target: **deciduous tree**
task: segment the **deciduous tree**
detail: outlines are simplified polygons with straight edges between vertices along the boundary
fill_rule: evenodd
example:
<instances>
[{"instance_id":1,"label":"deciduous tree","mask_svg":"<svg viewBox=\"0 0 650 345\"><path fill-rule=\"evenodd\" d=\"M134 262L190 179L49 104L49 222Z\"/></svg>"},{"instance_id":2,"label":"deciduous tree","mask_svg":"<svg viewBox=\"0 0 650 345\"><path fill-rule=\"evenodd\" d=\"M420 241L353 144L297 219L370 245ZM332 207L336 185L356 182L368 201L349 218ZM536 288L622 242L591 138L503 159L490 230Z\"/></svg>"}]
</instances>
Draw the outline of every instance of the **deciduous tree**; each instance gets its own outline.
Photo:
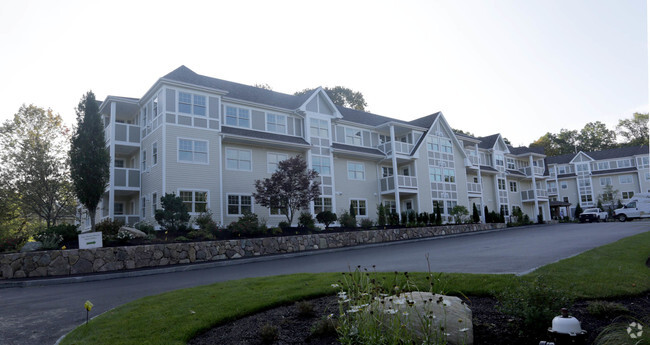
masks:
<instances>
[{"instance_id":1,"label":"deciduous tree","mask_svg":"<svg viewBox=\"0 0 650 345\"><path fill-rule=\"evenodd\" d=\"M287 221L291 224L295 213L299 210L307 208L310 202L320 196L319 183L317 180L318 173L312 169L308 169L306 161L300 156L295 156L279 162L277 170L273 173L271 177L255 181L255 186L256 192L252 194L257 204L270 208L278 208L287 217Z\"/></svg>"},{"instance_id":2,"label":"deciduous tree","mask_svg":"<svg viewBox=\"0 0 650 345\"><path fill-rule=\"evenodd\" d=\"M70 151L71 173L75 193L80 203L88 210L91 222L91 228L94 229L96 209L109 182L110 174L110 155L104 139L104 128L100 116L98 106L94 93L90 90L82 98L77 108L77 128L72 138Z\"/></svg>"},{"instance_id":3,"label":"deciduous tree","mask_svg":"<svg viewBox=\"0 0 650 345\"><path fill-rule=\"evenodd\" d=\"M326 87L325 86L324 90L327 94L334 104L341 106L358 110L364 111L367 104L362 93L360 92L354 91L346 87L340 86L336 86L332 88ZM315 90L308 88L294 93L296 95L301 95L309 93Z\"/></svg>"},{"instance_id":4,"label":"deciduous tree","mask_svg":"<svg viewBox=\"0 0 650 345\"><path fill-rule=\"evenodd\" d=\"M649 145L649 114L634 113L631 119L623 119L618 122L616 129L619 135L625 138L624 145L636 146L637 145Z\"/></svg>"},{"instance_id":5,"label":"deciduous tree","mask_svg":"<svg viewBox=\"0 0 650 345\"><path fill-rule=\"evenodd\" d=\"M616 147L616 134L614 130L609 130L605 124L599 121L587 123L579 133L578 138L579 146L580 150L588 152L591 151L599 151Z\"/></svg>"}]
</instances>

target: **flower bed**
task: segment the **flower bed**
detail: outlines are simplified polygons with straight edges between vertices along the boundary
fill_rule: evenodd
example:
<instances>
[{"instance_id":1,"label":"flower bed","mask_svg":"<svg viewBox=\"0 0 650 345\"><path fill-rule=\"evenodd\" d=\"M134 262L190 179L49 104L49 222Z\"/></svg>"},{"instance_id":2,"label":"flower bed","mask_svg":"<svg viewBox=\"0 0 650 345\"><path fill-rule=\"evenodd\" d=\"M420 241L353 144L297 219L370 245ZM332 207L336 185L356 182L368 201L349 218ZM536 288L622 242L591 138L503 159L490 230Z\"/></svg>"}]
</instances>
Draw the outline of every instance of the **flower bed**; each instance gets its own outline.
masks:
<instances>
[{"instance_id":1,"label":"flower bed","mask_svg":"<svg viewBox=\"0 0 650 345\"><path fill-rule=\"evenodd\" d=\"M506 228L504 223L493 224L471 224L378 230L366 230L343 232L327 232L303 235L178 243L170 243L88 249L54 250L19 253L0 254L0 279L58 276L125 270L131 269L203 262L316 250L330 248L338 248L373 243L378 243L481 231Z\"/></svg>"}]
</instances>

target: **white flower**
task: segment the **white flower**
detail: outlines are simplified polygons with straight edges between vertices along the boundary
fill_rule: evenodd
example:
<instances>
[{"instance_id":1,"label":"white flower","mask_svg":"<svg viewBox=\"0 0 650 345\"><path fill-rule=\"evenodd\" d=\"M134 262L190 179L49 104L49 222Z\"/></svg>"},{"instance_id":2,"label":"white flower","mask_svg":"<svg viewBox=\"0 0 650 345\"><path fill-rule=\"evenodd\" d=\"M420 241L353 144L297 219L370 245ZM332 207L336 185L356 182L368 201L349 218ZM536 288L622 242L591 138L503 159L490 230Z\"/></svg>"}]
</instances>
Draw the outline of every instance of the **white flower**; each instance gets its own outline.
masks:
<instances>
[{"instance_id":1,"label":"white flower","mask_svg":"<svg viewBox=\"0 0 650 345\"><path fill-rule=\"evenodd\" d=\"M327 317L327 319L332 319L334 315L335 314L329 314Z\"/></svg>"},{"instance_id":2,"label":"white flower","mask_svg":"<svg viewBox=\"0 0 650 345\"><path fill-rule=\"evenodd\" d=\"M389 314L393 314L397 313L397 310L393 309L386 309L385 308L384 313Z\"/></svg>"},{"instance_id":3,"label":"white flower","mask_svg":"<svg viewBox=\"0 0 650 345\"><path fill-rule=\"evenodd\" d=\"M409 313L405 311L406 312L401 313L405 316L408 316L409 314Z\"/></svg>"},{"instance_id":4,"label":"white flower","mask_svg":"<svg viewBox=\"0 0 650 345\"><path fill-rule=\"evenodd\" d=\"M458 332L466 332L470 329L468 328L463 328L458 330L460 331Z\"/></svg>"},{"instance_id":5,"label":"white flower","mask_svg":"<svg viewBox=\"0 0 650 345\"><path fill-rule=\"evenodd\" d=\"M334 288L339 288L340 287L339 284L331 284L331 287Z\"/></svg>"},{"instance_id":6,"label":"white flower","mask_svg":"<svg viewBox=\"0 0 650 345\"><path fill-rule=\"evenodd\" d=\"M338 294L338 298L340 299L344 299L348 297L347 296L346 292L339 292Z\"/></svg>"},{"instance_id":7,"label":"white flower","mask_svg":"<svg viewBox=\"0 0 650 345\"><path fill-rule=\"evenodd\" d=\"M400 299L396 299L392 302L395 304L397 304L401 305L406 303L406 300L403 298L398 298Z\"/></svg>"},{"instance_id":8,"label":"white flower","mask_svg":"<svg viewBox=\"0 0 650 345\"><path fill-rule=\"evenodd\" d=\"M355 313L359 311L359 309L357 308L351 308L353 309L349 309L345 312L350 313Z\"/></svg>"}]
</instances>

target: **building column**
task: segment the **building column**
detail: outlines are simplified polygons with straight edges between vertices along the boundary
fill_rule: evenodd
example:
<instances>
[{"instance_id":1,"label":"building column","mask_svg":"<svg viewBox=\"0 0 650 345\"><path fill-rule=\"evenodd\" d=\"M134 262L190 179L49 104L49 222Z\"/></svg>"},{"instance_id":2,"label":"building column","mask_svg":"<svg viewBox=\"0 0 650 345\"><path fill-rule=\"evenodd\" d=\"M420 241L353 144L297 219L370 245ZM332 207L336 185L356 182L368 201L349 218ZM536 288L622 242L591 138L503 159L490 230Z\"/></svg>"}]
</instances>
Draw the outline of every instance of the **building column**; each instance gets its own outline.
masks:
<instances>
[{"instance_id":1,"label":"building column","mask_svg":"<svg viewBox=\"0 0 650 345\"><path fill-rule=\"evenodd\" d=\"M394 129L394 125L391 125L390 128L391 145L392 163L393 173L394 187L394 191L396 206L396 210L397 214L401 216L401 209L399 193L398 184L398 172L396 155L395 138Z\"/></svg>"},{"instance_id":2,"label":"building column","mask_svg":"<svg viewBox=\"0 0 650 345\"><path fill-rule=\"evenodd\" d=\"M481 168L480 160L480 156L477 143L475 143L475 147L474 147L477 159L478 159L478 164L477 162L478 170L478 182L481 187L480 200L481 206L480 204L481 221L482 223L486 223L486 216L484 213L485 208L483 196L484 189L482 181Z\"/></svg>"},{"instance_id":3,"label":"building column","mask_svg":"<svg viewBox=\"0 0 650 345\"><path fill-rule=\"evenodd\" d=\"M110 152L110 162L109 166L110 171L109 184L109 206L109 216L111 220L114 220L114 208L115 196L114 175L115 153L115 126L116 108L116 104L113 100L110 107L110 125L111 131L110 146L109 150Z\"/></svg>"},{"instance_id":4,"label":"building column","mask_svg":"<svg viewBox=\"0 0 650 345\"><path fill-rule=\"evenodd\" d=\"M538 214L539 210L538 211L539 206L538 199L536 184L536 180L535 175L533 163L533 157L531 154L529 157L529 162L532 179L532 183L534 198L534 220L532 221L537 221Z\"/></svg>"}]
</instances>

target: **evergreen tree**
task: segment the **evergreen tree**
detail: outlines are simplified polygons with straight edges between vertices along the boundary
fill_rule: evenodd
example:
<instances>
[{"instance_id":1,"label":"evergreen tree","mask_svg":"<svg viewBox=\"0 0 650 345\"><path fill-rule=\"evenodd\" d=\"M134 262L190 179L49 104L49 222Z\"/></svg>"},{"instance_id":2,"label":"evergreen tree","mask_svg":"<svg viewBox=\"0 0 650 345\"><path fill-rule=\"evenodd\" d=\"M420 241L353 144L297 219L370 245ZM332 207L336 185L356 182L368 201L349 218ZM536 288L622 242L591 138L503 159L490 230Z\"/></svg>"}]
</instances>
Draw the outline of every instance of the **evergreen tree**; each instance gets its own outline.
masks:
<instances>
[{"instance_id":1,"label":"evergreen tree","mask_svg":"<svg viewBox=\"0 0 650 345\"><path fill-rule=\"evenodd\" d=\"M473 203L473 208L472 215L473 221L474 223L478 223L480 222L480 218L479 213L477 207L475 203Z\"/></svg>"},{"instance_id":2,"label":"evergreen tree","mask_svg":"<svg viewBox=\"0 0 650 345\"><path fill-rule=\"evenodd\" d=\"M486 223L491 223L492 221L492 220L488 211L488 207L486 206L484 206L484 211L485 219Z\"/></svg>"},{"instance_id":3,"label":"evergreen tree","mask_svg":"<svg viewBox=\"0 0 650 345\"><path fill-rule=\"evenodd\" d=\"M377 212L378 218L377 222L378 226L382 226L382 227L386 225L386 214L384 205L381 203L380 202L377 206Z\"/></svg>"},{"instance_id":4,"label":"evergreen tree","mask_svg":"<svg viewBox=\"0 0 650 345\"><path fill-rule=\"evenodd\" d=\"M576 205L575 212L575 218L579 218L579 216L583 211L579 203Z\"/></svg>"},{"instance_id":5,"label":"evergreen tree","mask_svg":"<svg viewBox=\"0 0 650 345\"><path fill-rule=\"evenodd\" d=\"M104 135L104 127L102 123L94 93L90 90L82 98L77 108L77 128L72 138L70 152L70 160L71 176L75 193L79 201L88 211L91 222L91 228L94 229L96 209L109 182L110 174L110 154L106 146Z\"/></svg>"},{"instance_id":6,"label":"evergreen tree","mask_svg":"<svg viewBox=\"0 0 650 345\"><path fill-rule=\"evenodd\" d=\"M442 223L441 211L439 205L436 205L436 215L435 224L437 225L441 225Z\"/></svg>"}]
</instances>

